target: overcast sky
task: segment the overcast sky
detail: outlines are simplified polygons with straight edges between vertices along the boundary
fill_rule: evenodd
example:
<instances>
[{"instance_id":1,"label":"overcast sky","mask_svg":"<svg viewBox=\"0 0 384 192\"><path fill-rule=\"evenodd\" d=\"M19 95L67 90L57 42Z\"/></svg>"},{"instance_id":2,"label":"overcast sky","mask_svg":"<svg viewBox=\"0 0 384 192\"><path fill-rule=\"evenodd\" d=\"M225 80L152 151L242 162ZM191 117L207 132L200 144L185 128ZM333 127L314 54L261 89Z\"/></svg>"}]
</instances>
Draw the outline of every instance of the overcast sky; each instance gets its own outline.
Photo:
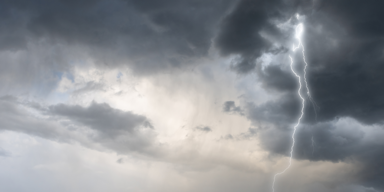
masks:
<instances>
[{"instance_id":1,"label":"overcast sky","mask_svg":"<svg viewBox=\"0 0 384 192\"><path fill-rule=\"evenodd\" d=\"M0 191L9 192L106 192L271 192L273 175L287 168L289 161L293 129L299 117L302 104L298 94L299 82L292 69L296 71L302 85L300 92L304 100L304 114L296 130L292 165L286 172L278 177L275 188L277 192L384 192L384 1L374 0L112 0L0 0ZM304 48L291 49L300 42L295 38L296 28L301 22L303 27L302 42ZM308 64L305 72L303 54ZM294 63L291 70L289 56ZM304 74L309 88L305 87Z\"/></svg>"}]
</instances>

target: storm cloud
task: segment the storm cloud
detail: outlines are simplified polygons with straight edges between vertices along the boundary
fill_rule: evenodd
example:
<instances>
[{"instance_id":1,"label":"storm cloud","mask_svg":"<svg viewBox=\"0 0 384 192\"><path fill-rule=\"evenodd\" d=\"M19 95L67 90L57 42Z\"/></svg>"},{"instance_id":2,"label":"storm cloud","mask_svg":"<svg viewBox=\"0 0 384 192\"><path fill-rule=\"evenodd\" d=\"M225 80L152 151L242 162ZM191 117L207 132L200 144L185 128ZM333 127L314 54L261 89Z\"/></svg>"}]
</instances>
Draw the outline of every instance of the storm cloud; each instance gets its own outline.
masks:
<instances>
[{"instance_id":1,"label":"storm cloud","mask_svg":"<svg viewBox=\"0 0 384 192\"><path fill-rule=\"evenodd\" d=\"M117 162L123 165L127 158L138 154L155 164L168 163L179 173L196 173L202 170L217 171L212 164L221 164L239 170L249 170L260 178L269 178L272 167L280 165L280 159L289 156L292 129L300 113L300 99L297 95L299 84L291 70L289 56L293 58L295 71L302 76L306 74L309 90L303 87L301 94L306 98L303 118L297 132L294 159L301 162L353 165L353 173L344 178L349 182L339 180L325 188L319 187L314 179L302 185L313 191L382 191L384 174L381 163L384 159L383 141L384 105L384 75L384 21L384 2L373 0L317 0L311 1L291 0L240 0L236 1L222 0L158 0L97 0L93 1L35 0L2 0L0 4L0 127L2 133L15 132L70 145L80 145L89 149L124 154ZM306 51L293 51L295 27L299 22L304 25L303 42ZM13 152L0 146L0 158L12 158ZM261 163L258 168L250 166L248 154ZM268 183L263 182L258 189L247 188L243 191L265 190ZM304 73L302 54L305 54L308 65ZM235 147L240 148L236 157L229 157ZM217 185L206 190L220 190ZM256 145L261 149L247 148Z\"/></svg>"},{"instance_id":2,"label":"storm cloud","mask_svg":"<svg viewBox=\"0 0 384 192\"><path fill-rule=\"evenodd\" d=\"M231 5L229 1L185 1L163 0L155 3L151 1L124 1L120 0L106 1L101 0L93 1L21 1L1 1L2 13L2 34L1 38L2 50L19 50L30 49L30 44L45 43L48 47L67 46L80 47L82 51L97 59L99 64L108 66L125 65L131 65L131 68L141 73L148 73L159 70L176 67L183 67L190 58L204 56L210 47L210 41L213 35L214 27ZM125 63L125 58L131 61ZM156 65L151 61L157 60Z\"/></svg>"},{"instance_id":3,"label":"storm cloud","mask_svg":"<svg viewBox=\"0 0 384 192\"><path fill-rule=\"evenodd\" d=\"M381 150L382 146L374 141L366 141L366 132L370 130L370 126L383 127L383 93L380 87L384 81L381 74L383 59L383 22L378 19L383 13L379 7L381 3L374 1L363 2L357 1L314 1L310 10L307 4L297 3L296 8L297 13L305 15L305 35L303 40L309 65L307 76L310 89L315 104L312 104L304 91L302 93L307 100L303 122L298 134L297 158L301 159L339 161L357 161L362 162L367 170L363 170L364 182L376 186L382 186L379 180L382 176L381 170L373 171L377 165L375 160L383 158ZM256 106L253 102L243 104L246 116L256 125L265 127L257 131L262 133L261 139L268 150L288 155L290 139L290 130L298 116L299 110L299 101L296 95L298 85L291 72L287 67L289 60L277 57L268 64L263 64L262 54L271 54L266 50L271 49L273 43L277 42L261 36L272 20L284 18L285 13L290 13L291 9L282 7L282 3L242 1L231 14L226 17L221 32L218 37L217 45L222 54L237 54L241 56L232 67L237 73L244 73L255 72L263 86L268 92L280 94L279 98ZM300 54L294 57L296 64L303 65ZM230 110L232 103L224 103L226 111ZM284 35L279 33L270 32L277 37ZM277 55L287 53L278 51ZM274 12L277 8L281 12ZM300 75L304 73L299 70Z\"/></svg>"}]
</instances>

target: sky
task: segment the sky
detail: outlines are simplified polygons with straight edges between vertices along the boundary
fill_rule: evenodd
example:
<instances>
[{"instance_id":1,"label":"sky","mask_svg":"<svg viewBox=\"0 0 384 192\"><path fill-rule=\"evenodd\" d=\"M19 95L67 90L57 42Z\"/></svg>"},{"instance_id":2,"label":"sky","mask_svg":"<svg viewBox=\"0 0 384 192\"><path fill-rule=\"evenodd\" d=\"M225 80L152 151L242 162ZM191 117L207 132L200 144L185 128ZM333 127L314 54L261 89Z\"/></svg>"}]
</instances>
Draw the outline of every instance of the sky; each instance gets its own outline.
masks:
<instances>
[{"instance_id":1,"label":"sky","mask_svg":"<svg viewBox=\"0 0 384 192\"><path fill-rule=\"evenodd\" d=\"M288 167L294 135L295 143L292 155L292 164L286 172L278 176L274 187L276 192L384 192L384 88L384 20L384 2L378 0L117 0L0 0L0 192L81 192L85 191L104 192L272 192L273 176ZM296 34L299 23L304 27L299 40ZM302 105L304 113L293 136L294 128L301 114ZM292 50L300 41L305 49ZM299 94L306 100L303 106ZM300 82L293 71L300 77Z\"/></svg>"}]
</instances>

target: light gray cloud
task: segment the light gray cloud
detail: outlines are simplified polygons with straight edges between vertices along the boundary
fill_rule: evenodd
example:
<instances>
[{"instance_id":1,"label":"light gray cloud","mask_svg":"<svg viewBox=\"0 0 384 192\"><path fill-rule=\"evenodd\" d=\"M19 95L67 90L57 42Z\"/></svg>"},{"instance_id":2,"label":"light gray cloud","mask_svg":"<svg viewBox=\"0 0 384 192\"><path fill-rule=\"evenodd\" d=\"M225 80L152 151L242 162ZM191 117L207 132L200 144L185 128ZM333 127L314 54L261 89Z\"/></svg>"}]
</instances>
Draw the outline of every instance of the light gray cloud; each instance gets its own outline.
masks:
<instances>
[{"instance_id":1,"label":"light gray cloud","mask_svg":"<svg viewBox=\"0 0 384 192\"><path fill-rule=\"evenodd\" d=\"M46 121L35 117L32 113L28 112L26 108L19 104L18 103L17 98L10 96L6 96L1 98L0 103L0 128L3 130L9 130L14 131L21 132L49 139L68 142L70 138L66 129L51 121Z\"/></svg>"}]
</instances>

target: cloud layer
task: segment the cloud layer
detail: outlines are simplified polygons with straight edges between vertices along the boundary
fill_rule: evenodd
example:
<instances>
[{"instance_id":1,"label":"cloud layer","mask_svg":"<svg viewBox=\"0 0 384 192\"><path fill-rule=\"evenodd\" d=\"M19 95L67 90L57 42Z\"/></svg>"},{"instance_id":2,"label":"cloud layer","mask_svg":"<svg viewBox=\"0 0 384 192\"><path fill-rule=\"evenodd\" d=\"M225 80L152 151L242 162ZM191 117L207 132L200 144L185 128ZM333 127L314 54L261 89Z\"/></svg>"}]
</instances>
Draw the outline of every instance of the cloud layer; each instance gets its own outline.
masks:
<instances>
[{"instance_id":1,"label":"cloud layer","mask_svg":"<svg viewBox=\"0 0 384 192\"><path fill-rule=\"evenodd\" d=\"M239 174L239 178L249 178L248 171L261 180L256 186L246 183L243 191L269 190L269 177L279 168L283 166L290 148L292 128L299 114L300 101L297 95L298 84L290 69L288 55L292 56L295 64L294 69L304 76L302 51L292 51L295 27L299 22L305 25L303 39L308 66L306 76L314 103L310 102L305 88L302 92L306 99L305 115L298 131L294 157L301 166L313 165L308 171L294 166L293 177L320 172L324 165L332 176L321 181L315 176L304 178L301 184L285 178L282 183L292 183L302 190L321 191L383 191L384 170L380 164L384 159L383 143L381 139L384 120L383 90L384 48L383 2L377 1L337 0L292 1L280 0L198 1L170 0L111 0L82 1L42 0L30 1L20 0L0 1L0 128L4 133L13 132L72 146L76 145L100 152L122 154L116 162L123 165L133 157L159 166L163 163L171 166L175 173L193 172L190 178L198 178L194 172L212 170L212 174L221 182L226 179L234 181L233 186L242 183L230 174ZM0 159L14 159L13 151L0 146ZM187 178L182 191L200 190ZM206 184L212 192L221 189L219 185ZM346 170L341 176L333 170ZM287 191L297 190L294 186Z\"/></svg>"}]
</instances>

